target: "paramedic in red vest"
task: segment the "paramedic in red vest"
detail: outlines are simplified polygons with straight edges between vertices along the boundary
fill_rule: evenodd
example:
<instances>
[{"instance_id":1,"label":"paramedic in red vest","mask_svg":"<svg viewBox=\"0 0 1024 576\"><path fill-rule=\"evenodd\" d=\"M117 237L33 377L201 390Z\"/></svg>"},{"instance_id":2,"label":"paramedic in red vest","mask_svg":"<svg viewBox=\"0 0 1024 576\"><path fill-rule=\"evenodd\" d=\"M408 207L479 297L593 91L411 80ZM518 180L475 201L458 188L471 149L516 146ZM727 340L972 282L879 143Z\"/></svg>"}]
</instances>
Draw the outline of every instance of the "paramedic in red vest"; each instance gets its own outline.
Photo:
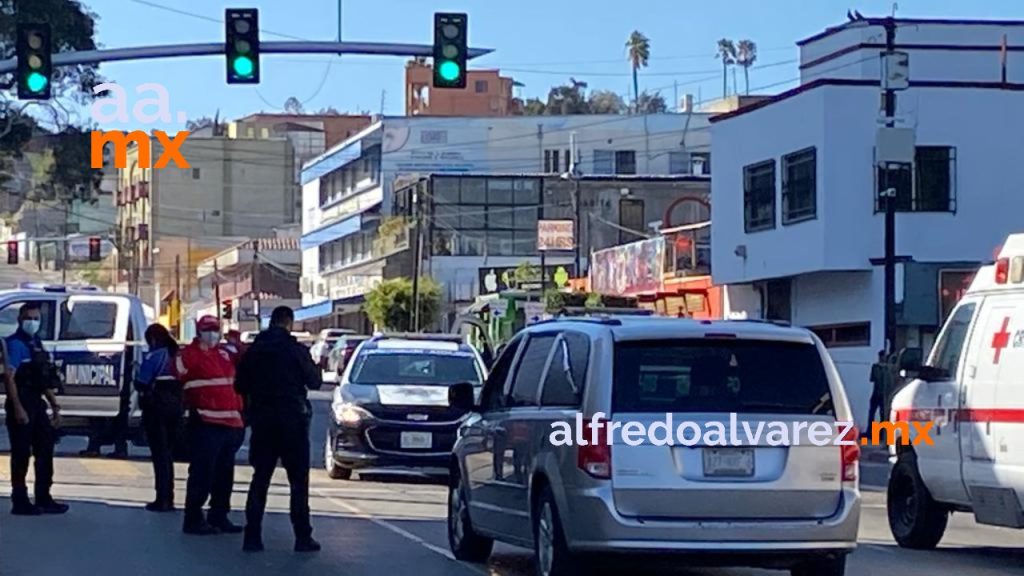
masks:
<instances>
[{"instance_id":1,"label":"paramedic in red vest","mask_svg":"<svg viewBox=\"0 0 1024 576\"><path fill-rule=\"evenodd\" d=\"M235 458L244 438L244 425L241 413L243 406L241 397L234 390L235 367L232 354L221 344L221 327L217 318L207 315L197 321L198 336L176 356L176 370L184 391L184 403L189 412L189 437L190 464L188 474L183 531L188 534L205 535L221 533L240 533L242 528L232 523L228 517L233 486ZM209 498L209 514L204 518L203 508Z\"/></svg>"}]
</instances>

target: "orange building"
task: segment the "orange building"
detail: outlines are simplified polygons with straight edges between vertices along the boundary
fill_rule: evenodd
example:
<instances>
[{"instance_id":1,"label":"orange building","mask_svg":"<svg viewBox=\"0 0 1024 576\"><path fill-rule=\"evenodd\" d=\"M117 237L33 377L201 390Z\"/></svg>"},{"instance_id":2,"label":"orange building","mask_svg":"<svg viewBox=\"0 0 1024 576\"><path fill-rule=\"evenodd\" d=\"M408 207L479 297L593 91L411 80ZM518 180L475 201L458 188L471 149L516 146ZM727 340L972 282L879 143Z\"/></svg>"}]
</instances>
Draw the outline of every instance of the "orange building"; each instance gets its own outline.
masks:
<instances>
[{"instance_id":1,"label":"orange building","mask_svg":"<svg viewBox=\"0 0 1024 576\"><path fill-rule=\"evenodd\" d=\"M463 116L507 116L512 113L513 91L514 83L513 79L501 76L499 70L468 70L467 75L467 84L465 89L432 89L433 73L432 66L421 60L412 60L406 64L406 115Z\"/></svg>"}]
</instances>

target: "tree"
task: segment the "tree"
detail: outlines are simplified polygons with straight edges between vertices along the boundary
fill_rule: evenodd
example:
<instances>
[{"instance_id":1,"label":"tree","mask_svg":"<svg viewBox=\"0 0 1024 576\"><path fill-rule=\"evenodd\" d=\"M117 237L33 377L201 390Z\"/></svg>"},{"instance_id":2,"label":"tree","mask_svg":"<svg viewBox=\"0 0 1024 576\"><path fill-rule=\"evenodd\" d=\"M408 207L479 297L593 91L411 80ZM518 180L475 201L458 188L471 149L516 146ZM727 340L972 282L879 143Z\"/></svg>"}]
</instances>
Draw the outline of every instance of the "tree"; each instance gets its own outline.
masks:
<instances>
[{"instance_id":1,"label":"tree","mask_svg":"<svg viewBox=\"0 0 1024 576\"><path fill-rule=\"evenodd\" d=\"M529 98L525 103L522 108L523 115L530 116L535 116L544 115L547 107L544 101L537 98Z\"/></svg>"},{"instance_id":2,"label":"tree","mask_svg":"<svg viewBox=\"0 0 1024 576\"><path fill-rule=\"evenodd\" d=\"M645 91L640 94L637 103L637 109L639 113L647 114L660 113L664 113L668 111L668 107L664 98L658 93L651 94Z\"/></svg>"},{"instance_id":3,"label":"tree","mask_svg":"<svg viewBox=\"0 0 1024 576\"><path fill-rule=\"evenodd\" d=\"M587 83L579 82L574 79L570 79L570 84L553 87L550 91L544 113L548 115L588 114L591 112L584 93Z\"/></svg>"},{"instance_id":4,"label":"tree","mask_svg":"<svg viewBox=\"0 0 1024 576\"><path fill-rule=\"evenodd\" d=\"M743 68L745 83L745 92L748 96L750 92L749 77L749 69L757 61L757 44L747 38L738 42L736 49L736 63Z\"/></svg>"},{"instance_id":5,"label":"tree","mask_svg":"<svg viewBox=\"0 0 1024 576\"><path fill-rule=\"evenodd\" d=\"M382 281L367 294L364 310L372 323L389 331L407 332L412 330L413 288L411 278L396 278ZM419 323L421 328L428 327L436 323L440 316L441 304L441 288L431 277L421 277L419 281Z\"/></svg>"},{"instance_id":6,"label":"tree","mask_svg":"<svg viewBox=\"0 0 1024 576\"><path fill-rule=\"evenodd\" d=\"M621 114L626 111L627 107L622 97L614 92L607 90L596 90L589 95L588 102L591 113L596 114Z\"/></svg>"},{"instance_id":7,"label":"tree","mask_svg":"<svg viewBox=\"0 0 1024 576\"><path fill-rule=\"evenodd\" d=\"M284 109L287 113L292 114L300 115L305 113L304 108L302 102L295 97L289 97L285 102Z\"/></svg>"},{"instance_id":8,"label":"tree","mask_svg":"<svg viewBox=\"0 0 1024 576\"><path fill-rule=\"evenodd\" d=\"M67 204L77 201L97 203L97 195L103 176L103 170L91 168L91 149L90 130L71 126L58 135L53 150L53 162L49 171L49 180L55 199Z\"/></svg>"},{"instance_id":9,"label":"tree","mask_svg":"<svg viewBox=\"0 0 1024 576\"><path fill-rule=\"evenodd\" d=\"M723 38L718 41L717 48L717 53L716 57L722 59L723 71L723 98L728 97L728 71L730 66L736 64L736 47L732 40Z\"/></svg>"},{"instance_id":10,"label":"tree","mask_svg":"<svg viewBox=\"0 0 1024 576\"><path fill-rule=\"evenodd\" d=\"M315 113L318 115L342 115L342 113L333 106L328 106L320 109Z\"/></svg>"},{"instance_id":11,"label":"tree","mask_svg":"<svg viewBox=\"0 0 1024 576\"><path fill-rule=\"evenodd\" d=\"M628 51L628 59L632 68L632 73L635 103L639 102L638 73L639 69L647 67L650 56L650 42L648 38L638 31L633 31L630 36L626 44Z\"/></svg>"}]
</instances>

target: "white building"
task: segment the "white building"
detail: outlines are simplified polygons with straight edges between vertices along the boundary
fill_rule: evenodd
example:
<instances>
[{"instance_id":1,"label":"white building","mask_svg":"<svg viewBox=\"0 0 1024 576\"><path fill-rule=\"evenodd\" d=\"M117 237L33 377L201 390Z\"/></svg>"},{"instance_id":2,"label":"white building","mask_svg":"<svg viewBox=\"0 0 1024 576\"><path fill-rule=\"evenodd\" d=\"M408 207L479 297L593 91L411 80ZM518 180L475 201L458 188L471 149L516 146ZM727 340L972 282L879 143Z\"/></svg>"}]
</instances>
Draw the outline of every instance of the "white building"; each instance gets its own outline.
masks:
<instances>
[{"instance_id":1,"label":"white building","mask_svg":"<svg viewBox=\"0 0 1024 576\"><path fill-rule=\"evenodd\" d=\"M431 174L500 173L558 174L569 171L571 134L576 134L579 172L586 175L609 174L680 174L703 173L709 165L709 125L706 113L627 116L552 116L479 118L459 117L386 117L305 165L302 175L302 198L303 304L309 309L299 310L298 319L327 315L358 304L365 292L383 277L384 255L375 231L382 216L390 215L391 195L397 181Z\"/></svg>"},{"instance_id":2,"label":"white building","mask_svg":"<svg viewBox=\"0 0 1024 576\"><path fill-rule=\"evenodd\" d=\"M879 211L874 163L876 135L882 115L879 80L885 33L880 19L839 25L800 42L802 85L770 99L712 119L715 198L712 209L712 271L715 284L750 285L761 297L727 304L740 313L786 320L815 329L831 348L857 412L865 420L870 393L869 370L884 342L884 214ZM913 168L898 175L896 255L897 347L931 347L940 324L964 284L964 277L989 258L1008 233L1022 230L1024 164L1021 160L1024 109L1021 105L1024 88L1024 22L981 22L898 19L896 49L909 53L910 88L897 94L897 125L916 129L916 158ZM1002 58L1004 41L1010 57Z\"/></svg>"}]
</instances>

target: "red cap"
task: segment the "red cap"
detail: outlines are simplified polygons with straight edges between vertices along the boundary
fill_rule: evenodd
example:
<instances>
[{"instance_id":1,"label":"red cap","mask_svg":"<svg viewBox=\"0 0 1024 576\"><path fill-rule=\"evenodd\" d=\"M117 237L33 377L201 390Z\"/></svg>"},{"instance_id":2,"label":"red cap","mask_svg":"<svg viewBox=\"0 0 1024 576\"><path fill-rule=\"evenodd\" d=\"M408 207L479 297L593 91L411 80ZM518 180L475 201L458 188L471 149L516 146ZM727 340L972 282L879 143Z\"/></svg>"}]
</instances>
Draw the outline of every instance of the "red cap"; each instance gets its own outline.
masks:
<instances>
[{"instance_id":1,"label":"red cap","mask_svg":"<svg viewBox=\"0 0 1024 576\"><path fill-rule=\"evenodd\" d=\"M209 315L205 315L198 320L196 325L199 332L220 330L220 322L215 316Z\"/></svg>"}]
</instances>

